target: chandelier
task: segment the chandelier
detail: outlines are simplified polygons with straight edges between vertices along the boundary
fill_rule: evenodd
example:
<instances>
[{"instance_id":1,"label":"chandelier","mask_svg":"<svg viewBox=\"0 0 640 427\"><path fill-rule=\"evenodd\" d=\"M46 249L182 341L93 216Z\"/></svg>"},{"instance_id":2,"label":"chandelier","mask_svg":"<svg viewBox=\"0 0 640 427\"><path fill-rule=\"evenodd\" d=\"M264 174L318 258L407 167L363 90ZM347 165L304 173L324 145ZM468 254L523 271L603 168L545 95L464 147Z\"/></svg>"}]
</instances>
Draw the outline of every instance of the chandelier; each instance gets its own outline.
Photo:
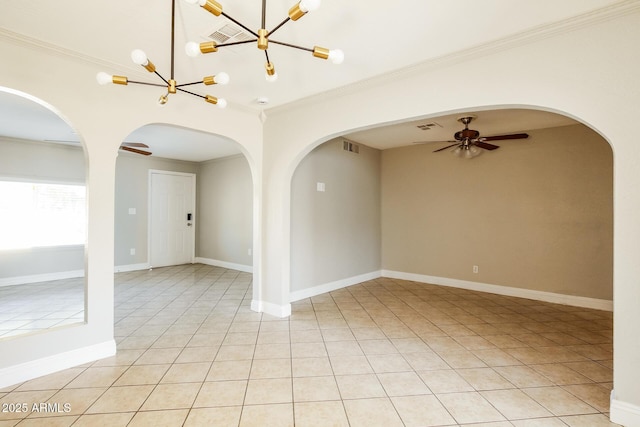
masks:
<instances>
[{"instance_id":1,"label":"chandelier","mask_svg":"<svg viewBox=\"0 0 640 427\"><path fill-rule=\"evenodd\" d=\"M265 76L267 81L272 82L276 80L278 75L268 53L269 42L280 45L312 53L314 57L331 61L335 64L341 64L344 59L344 54L340 49L332 50L317 46L307 48L275 40L270 37L289 21L296 21L309 12L316 10L320 5L321 0L301 0L288 10L288 16L271 30L266 30L266 0L262 0L262 15L261 28L256 32L224 12L222 7L216 0L184 0L190 4L197 4L207 11L216 16L222 15L248 32L256 38L236 42L217 44L214 40L200 43L190 42L186 44L186 54L192 57L215 52L222 47L257 42L258 49L264 51L266 59L265 66Z\"/></svg>"},{"instance_id":2,"label":"chandelier","mask_svg":"<svg viewBox=\"0 0 640 427\"><path fill-rule=\"evenodd\" d=\"M149 73L155 73L165 84L129 80L126 76L110 75L104 72L99 72L96 77L99 84L104 85L111 83L122 85L134 84L154 86L166 88L166 94L161 95L158 101L162 106L167 103L169 95L180 92L202 98L208 103L215 104L220 108L225 108L227 104L226 100L221 98L217 98L211 95L202 95L185 89L186 86L190 86L198 84L211 85L219 84L224 85L229 82L229 74L222 72L215 75L207 76L198 81L187 83L178 84L174 76L175 46L175 4L176 0L172 0L171 25L171 62L170 77L167 79L160 74L156 69L155 65L148 59L146 54L140 49L132 50L131 57L134 63L143 66Z\"/></svg>"}]
</instances>

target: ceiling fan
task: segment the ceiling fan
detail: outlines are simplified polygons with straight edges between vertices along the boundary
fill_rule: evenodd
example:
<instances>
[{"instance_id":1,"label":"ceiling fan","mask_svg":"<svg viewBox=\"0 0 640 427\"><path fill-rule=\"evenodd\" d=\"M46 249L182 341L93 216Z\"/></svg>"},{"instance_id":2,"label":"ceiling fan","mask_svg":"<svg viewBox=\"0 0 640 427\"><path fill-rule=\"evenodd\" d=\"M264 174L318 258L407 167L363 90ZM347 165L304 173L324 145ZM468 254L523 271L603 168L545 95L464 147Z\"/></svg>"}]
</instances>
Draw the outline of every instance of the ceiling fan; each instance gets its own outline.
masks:
<instances>
[{"instance_id":1,"label":"ceiling fan","mask_svg":"<svg viewBox=\"0 0 640 427\"><path fill-rule=\"evenodd\" d=\"M143 143L131 142L123 142L119 147L121 150L130 152L143 155L148 156L153 153L144 149L149 149L149 146Z\"/></svg>"},{"instance_id":2,"label":"ceiling fan","mask_svg":"<svg viewBox=\"0 0 640 427\"><path fill-rule=\"evenodd\" d=\"M455 143L433 151L437 152L445 150L449 148L454 147L453 153L462 157L471 158L483 153L479 148L492 151L500 147L497 145L486 143L489 141L494 141L516 139L526 139L529 135L525 133L509 134L493 136L481 137L478 130L469 129L469 125L477 116L469 115L458 118L458 121L465 125L464 129L455 133L454 140L446 141Z\"/></svg>"},{"instance_id":3,"label":"ceiling fan","mask_svg":"<svg viewBox=\"0 0 640 427\"><path fill-rule=\"evenodd\" d=\"M145 150L149 148L149 146L143 143L133 142L124 142L120 145L119 149L130 152L143 155L148 156L152 154L152 152ZM49 142L69 144L75 145L80 143L80 141L66 140L55 140L45 139L44 142Z\"/></svg>"}]
</instances>

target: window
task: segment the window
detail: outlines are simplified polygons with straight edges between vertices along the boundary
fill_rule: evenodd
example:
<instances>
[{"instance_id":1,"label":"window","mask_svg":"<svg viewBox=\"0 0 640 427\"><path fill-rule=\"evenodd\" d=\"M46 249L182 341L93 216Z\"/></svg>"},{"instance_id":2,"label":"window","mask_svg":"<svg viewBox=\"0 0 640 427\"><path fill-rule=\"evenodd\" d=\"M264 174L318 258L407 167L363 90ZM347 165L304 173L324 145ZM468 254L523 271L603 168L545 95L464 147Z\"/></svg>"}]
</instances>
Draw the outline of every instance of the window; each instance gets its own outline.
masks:
<instances>
[{"instance_id":1,"label":"window","mask_svg":"<svg viewBox=\"0 0 640 427\"><path fill-rule=\"evenodd\" d=\"M74 185L27 182L0 181L0 250L69 245L84 245L86 232L86 190L84 185Z\"/></svg>"}]
</instances>

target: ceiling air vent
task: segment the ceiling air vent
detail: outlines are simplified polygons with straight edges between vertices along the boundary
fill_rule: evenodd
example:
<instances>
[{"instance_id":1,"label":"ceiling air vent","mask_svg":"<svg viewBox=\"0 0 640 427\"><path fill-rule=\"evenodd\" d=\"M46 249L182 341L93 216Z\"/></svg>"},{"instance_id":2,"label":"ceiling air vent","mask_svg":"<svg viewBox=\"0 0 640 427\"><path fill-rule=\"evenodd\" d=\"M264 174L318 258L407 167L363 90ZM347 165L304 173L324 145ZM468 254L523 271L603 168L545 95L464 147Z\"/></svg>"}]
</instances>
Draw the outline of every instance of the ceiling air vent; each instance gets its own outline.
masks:
<instances>
[{"instance_id":1,"label":"ceiling air vent","mask_svg":"<svg viewBox=\"0 0 640 427\"><path fill-rule=\"evenodd\" d=\"M218 44L230 43L246 41L257 39L253 35L247 32L240 27L235 25L231 23L225 23L223 26L217 29L207 36L208 38L214 41Z\"/></svg>"},{"instance_id":2,"label":"ceiling air vent","mask_svg":"<svg viewBox=\"0 0 640 427\"><path fill-rule=\"evenodd\" d=\"M417 125L417 129L418 128L422 130L429 130L434 127L438 127L442 128L443 127L439 124L435 122L431 122L429 123L428 123Z\"/></svg>"},{"instance_id":3,"label":"ceiling air vent","mask_svg":"<svg viewBox=\"0 0 640 427\"><path fill-rule=\"evenodd\" d=\"M359 146L356 144L346 140L344 140L343 143L343 150L357 154L359 154Z\"/></svg>"}]
</instances>

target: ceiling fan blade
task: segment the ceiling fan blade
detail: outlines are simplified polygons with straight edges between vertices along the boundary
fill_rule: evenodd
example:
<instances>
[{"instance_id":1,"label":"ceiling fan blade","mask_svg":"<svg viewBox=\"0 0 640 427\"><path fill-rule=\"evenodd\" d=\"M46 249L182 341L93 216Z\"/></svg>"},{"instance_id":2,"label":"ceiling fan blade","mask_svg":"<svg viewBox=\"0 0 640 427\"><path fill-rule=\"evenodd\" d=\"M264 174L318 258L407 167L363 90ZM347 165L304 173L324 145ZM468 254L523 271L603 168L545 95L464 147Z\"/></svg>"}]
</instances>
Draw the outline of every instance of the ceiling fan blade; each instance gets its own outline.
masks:
<instances>
[{"instance_id":1,"label":"ceiling fan blade","mask_svg":"<svg viewBox=\"0 0 640 427\"><path fill-rule=\"evenodd\" d=\"M481 141L477 141L473 144L481 148L488 150L494 150L498 148L499 148L499 146L482 142Z\"/></svg>"},{"instance_id":2,"label":"ceiling fan blade","mask_svg":"<svg viewBox=\"0 0 640 427\"><path fill-rule=\"evenodd\" d=\"M120 145L123 146L133 147L142 148L149 148L149 146L143 143L135 142L124 142Z\"/></svg>"},{"instance_id":3,"label":"ceiling fan blade","mask_svg":"<svg viewBox=\"0 0 640 427\"><path fill-rule=\"evenodd\" d=\"M459 141L453 140L449 140L445 141L415 141L411 144L425 144L442 143L456 143Z\"/></svg>"},{"instance_id":4,"label":"ceiling fan blade","mask_svg":"<svg viewBox=\"0 0 640 427\"><path fill-rule=\"evenodd\" d=\"M147 156L152 154L152 153L147 151L141 150L123 145L122 146L121 144L120 149L130 152Z\"/></svg>"},{"instance_id":5,"label":"ceiling fan blade","mask_svg":"<svg viewBox=\"0 0 640 427\"><path fill-rule=\"evenodd\" d=\"M528 138L529 135L526 133L520 133L516 134L500 135L494 136L482 137L478 138L478 141L482 142L491 141L506 140L515 139L524 139Z\"/></svg>"},{"instance_id":6,"label":"ceiling fan blade","mask_svg":"<svg viewBox=\"0 0 640 427\"><path fill-rule=\"evenodd\" d=\"M446 146L437 150L433 151L434 153L437 152L442 151L455 146L460 144L458 143L454 144L452 144L448 146Z\"/></svg>"}]
</instances>

